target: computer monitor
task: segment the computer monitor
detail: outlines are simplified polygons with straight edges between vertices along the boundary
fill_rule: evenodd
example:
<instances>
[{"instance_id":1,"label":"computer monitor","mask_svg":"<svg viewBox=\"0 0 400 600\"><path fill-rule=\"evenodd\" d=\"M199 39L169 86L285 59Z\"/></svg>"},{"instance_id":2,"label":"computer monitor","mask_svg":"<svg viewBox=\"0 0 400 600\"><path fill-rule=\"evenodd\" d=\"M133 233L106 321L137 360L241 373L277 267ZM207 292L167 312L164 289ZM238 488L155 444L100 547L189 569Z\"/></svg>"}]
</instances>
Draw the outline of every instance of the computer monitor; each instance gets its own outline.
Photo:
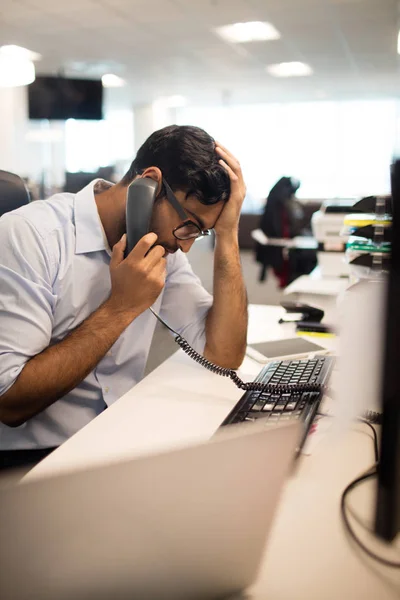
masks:
<instances>
[{"instance_id":1,"label":"computer monitor","mask_svg":"<svg viewBox=\"0 0 400 600\"><path fill-rule=\"evenodd\" d=\"M393 540L400 531L400 374L399 370L400 360L400 159L392 165L391 179L392 187L392 203L393 213L391 263L389 272L386 305L384 347L382 382L382 405L383 417L380 453L380 462L378 470L378 485L376 501L375 522L375 533L380 537L388 541Z\"/></svg>"},{"instance_id":2,"label":"computer monitor","mask_svg":"<svg viewBox=\"0 0 400 600\"><path fill-rule=\"evenodd\" d=\"M74 78L43 76L37 76L34 82L28 86L28 107L29 119L66 120L72 118L76 119L99 120L103 119L103 88L101 80L79 79Z\"/></svg>"}]
</instances>

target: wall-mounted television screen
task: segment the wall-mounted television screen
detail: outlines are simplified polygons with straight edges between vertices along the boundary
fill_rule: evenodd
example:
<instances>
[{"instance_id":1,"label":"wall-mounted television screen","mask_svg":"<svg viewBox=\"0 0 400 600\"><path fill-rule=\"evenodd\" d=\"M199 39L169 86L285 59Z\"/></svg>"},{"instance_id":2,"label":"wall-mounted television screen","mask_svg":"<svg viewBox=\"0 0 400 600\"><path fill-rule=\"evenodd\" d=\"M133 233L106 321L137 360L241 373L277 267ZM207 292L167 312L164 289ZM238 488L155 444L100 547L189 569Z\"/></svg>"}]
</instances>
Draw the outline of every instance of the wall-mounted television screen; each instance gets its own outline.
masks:
<instances>
[{"instance_id":1,"label":"wall-mounted television screen","mask_svg":"<svg viewBox=\"0 0 400 600\"><path fill-rule=\"evenodd\" d=\"M28 86L28 110L30 119L65 120L71 118L77 119L98 120L102 119L103 86L101 80L94 80L44 76L38 76L33 83Z\"/></svg>"}]
</instances>

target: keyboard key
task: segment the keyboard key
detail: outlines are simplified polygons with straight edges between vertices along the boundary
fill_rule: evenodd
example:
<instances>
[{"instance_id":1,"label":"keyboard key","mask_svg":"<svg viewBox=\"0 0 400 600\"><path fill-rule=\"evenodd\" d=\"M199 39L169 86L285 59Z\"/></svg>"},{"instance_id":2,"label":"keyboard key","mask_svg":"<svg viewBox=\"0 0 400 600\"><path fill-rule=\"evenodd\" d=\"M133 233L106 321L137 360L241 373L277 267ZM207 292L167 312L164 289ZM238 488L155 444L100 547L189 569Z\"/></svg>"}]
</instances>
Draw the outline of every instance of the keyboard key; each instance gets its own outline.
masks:
<instances>
[{"instance_id":1,"label":"keyboard key","mask_svg":"<svg viewBox=\"0 0 400 600\"><path fill-rule=\"evenodd\" d=\"M280 397L276 400L276 404L278 404L282 405L286 404L286 400L281 397L283 396L278 396Z\"/></svg>"},{"instance_id":2,"label":"keyboard key","mask_svg":"<svg viewBox=\"0 0 400 600\"><path fill-rule=\"evenodd\" d=\"M283 413L280 418L280 421L289 421L293 418L291 413Z\"/></svg>"},{"instance_id":3,"label":"keyboard key","mask_svg":"<svg viewBox=\"0 0 400 600\"><path fill-rule=\"evenodd\" d=\"M266 401L261 398L259 398L252 407L252 410L255 411L262 411L264 406L265 402Z\"/></svg>"}]
</instances>

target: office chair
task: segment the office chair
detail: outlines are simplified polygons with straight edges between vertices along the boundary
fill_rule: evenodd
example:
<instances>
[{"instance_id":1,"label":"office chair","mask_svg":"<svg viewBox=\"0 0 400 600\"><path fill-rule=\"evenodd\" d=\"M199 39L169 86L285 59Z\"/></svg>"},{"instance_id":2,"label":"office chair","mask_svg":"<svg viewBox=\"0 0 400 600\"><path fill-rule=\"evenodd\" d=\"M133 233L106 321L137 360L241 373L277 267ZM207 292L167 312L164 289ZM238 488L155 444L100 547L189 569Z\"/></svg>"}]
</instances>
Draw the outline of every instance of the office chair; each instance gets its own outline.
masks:
<instances>
[{"instance_id":1,"label":"office chair","mask_svg":"<svg viewBox=\"0 0 400 600\"><path fill-rule=\"evenodd\" d=\"M30 195L22 179L17 175L6 171L0 170L0 217L5 213L16 209L30 202Z\"/></svg>"}]
</instances>

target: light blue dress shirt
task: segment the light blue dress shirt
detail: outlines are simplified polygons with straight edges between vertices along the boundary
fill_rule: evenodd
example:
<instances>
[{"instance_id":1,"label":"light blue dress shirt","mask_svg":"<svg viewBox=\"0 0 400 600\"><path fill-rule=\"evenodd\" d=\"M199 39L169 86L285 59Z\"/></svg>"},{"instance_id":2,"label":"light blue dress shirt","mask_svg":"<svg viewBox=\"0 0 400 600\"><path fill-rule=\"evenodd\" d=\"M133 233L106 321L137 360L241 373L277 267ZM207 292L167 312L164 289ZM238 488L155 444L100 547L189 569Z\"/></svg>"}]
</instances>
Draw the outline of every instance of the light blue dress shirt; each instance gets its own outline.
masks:
<instances>
[{"instance_id":1,"label":"light blue dress shirt","mask_svg":"<svg viewBox=\"0 0 400 600\"><path fill-rule=\"evenodd\" d=\"M45 201L37 201L0 217L0 396L12 386L27 361L51 345L59 342L91 314L109 297L111 286L109 269L110 252L94 199L95 180L77 194L60 193ZM124 394L142 378L156 322L155 318L148 309L132 322L92 372L72 391L20 427L12 428L0 423L0 449L26 449L58 446L66 440ZM185 255L179 251L167 257L167 278L163 291L152 307L199 352L203 352L205 344L205 318L213 300L193 272Z\"/></svg>"}]
</instances>

